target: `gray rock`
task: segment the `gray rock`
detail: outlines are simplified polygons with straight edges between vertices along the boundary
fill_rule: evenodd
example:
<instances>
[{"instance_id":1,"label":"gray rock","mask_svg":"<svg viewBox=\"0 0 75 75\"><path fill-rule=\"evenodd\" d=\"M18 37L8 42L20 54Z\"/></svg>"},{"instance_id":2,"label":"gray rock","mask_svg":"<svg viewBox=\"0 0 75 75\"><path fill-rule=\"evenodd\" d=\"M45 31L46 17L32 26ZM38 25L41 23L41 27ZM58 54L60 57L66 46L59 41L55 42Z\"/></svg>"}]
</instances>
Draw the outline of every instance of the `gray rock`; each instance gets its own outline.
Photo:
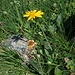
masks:
<instances>
[{"instance_id":1,"label":"gray rock","mask_svg":"<svg viewBox=\"0 0 75 75\"><path fill-rule=\"evenodd\" d=\"M21 57L27 60L28 60L27 51L28 53L28 41L27 43L28 39L26 38L21 38L20 36L16 35L12 35L11 37L7 39L2 41L0 44L0 46L5 46L10 49L15 50L18 52Z\"/></svg>"}]
</instances>

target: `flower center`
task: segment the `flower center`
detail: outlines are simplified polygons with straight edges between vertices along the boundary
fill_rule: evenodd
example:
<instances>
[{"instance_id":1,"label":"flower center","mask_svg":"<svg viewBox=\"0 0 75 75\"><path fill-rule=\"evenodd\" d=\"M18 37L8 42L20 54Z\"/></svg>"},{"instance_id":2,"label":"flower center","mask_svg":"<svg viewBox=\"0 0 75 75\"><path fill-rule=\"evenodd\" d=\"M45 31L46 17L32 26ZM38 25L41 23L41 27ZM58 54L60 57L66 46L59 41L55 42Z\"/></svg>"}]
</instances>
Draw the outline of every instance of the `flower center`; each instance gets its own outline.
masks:
<instances>
[{"instance_id":1,"label":"flower center","mask_svg":"<svg viewBox=\"0 0 75 75\"><path fill-rule=\"evenodd\" d=\"M29 41L28 44L28 46L30 46L34 45L34 42L33 41Z\"/></svg>"},{"instance_id":2,"label":"flower center","mask_svg":"<svg viewBox=\"0 0 75 75\"><path fill-rule=\"evenodd\" d=\"M35 18L35 14L36 13L32 12L30 13L30 17Z\"/></svg>"}]
</instances>

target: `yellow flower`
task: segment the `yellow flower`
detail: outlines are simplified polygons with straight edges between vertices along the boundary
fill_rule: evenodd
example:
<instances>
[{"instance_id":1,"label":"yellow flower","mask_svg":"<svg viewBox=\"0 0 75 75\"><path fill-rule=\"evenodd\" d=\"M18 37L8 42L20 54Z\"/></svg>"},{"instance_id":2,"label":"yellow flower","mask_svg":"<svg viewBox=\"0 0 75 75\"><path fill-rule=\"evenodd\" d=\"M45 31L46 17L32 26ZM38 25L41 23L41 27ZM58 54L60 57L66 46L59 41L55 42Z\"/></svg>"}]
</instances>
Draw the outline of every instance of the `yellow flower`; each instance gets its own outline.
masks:
<instances>
[{"instance_id":1,"label":"yellow flower","mask_svg":"<svg viewBox=\"0 0 75 75\"><path fill-rule=\"evenodd\" d=\"M27 21L35 19L35 17L37 17L41 18L44 13L40 10L39 11L35 10L31 11L26 11L26 14L23 15L23 17L28 17Z\"/></svg>"}]
</instances>

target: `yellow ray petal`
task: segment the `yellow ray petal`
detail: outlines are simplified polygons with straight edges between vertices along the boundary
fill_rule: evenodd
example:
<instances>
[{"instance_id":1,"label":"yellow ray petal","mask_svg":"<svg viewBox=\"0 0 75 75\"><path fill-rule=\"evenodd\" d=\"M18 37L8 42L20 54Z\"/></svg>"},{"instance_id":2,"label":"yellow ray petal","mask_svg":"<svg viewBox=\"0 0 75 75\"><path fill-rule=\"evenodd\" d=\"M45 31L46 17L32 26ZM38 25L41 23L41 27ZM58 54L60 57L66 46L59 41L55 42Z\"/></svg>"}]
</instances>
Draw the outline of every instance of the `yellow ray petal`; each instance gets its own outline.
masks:
<instances>
[{"instance_id":1,"label":"yellow ray petal","mask_svg":"<svg viewBox=\"0 0 75 75\"><path fill-rule=\"evenodd\" d=\"M40 15L35 16L41 18L43 16Z\"/></svg>"},{"instance_id":2,"label":"yellow ray petal","mask_svg":"<svg viewBox=\"0 0 75 75\"><path fill-rule=\"evenodd\" d=\"M35 13L38 14L42 15L45 14L41 11L39 11Z\"/></svg>"},{"instance_id":3,"label":"yellow ray petal","mask_svg":"<svg viewBox=\"0 0 75 75\"><path fill-rule=\"evenodd\" d=\"M28 17L30 15L24 14L23 17Z\"/></svg>"},{"instance_id":4,"label":"yellow ray petal","mask_svg":"<svg viewBox=\"0 0 75 75\"><path fill-rule=\"evenodd\" d=\"M34 10L31 12L36 12L38 10Z\"/></svg>"},{"instance_id":5,"label":"yellow ray petal","mask_svg":"<svg viewBox=\"0 0 75 75\"><path fill-rule=\"evenodd\" d=\"M32 17L30 17L26 20L28 21L32 19Z\"/></svg>"}]
</instances>

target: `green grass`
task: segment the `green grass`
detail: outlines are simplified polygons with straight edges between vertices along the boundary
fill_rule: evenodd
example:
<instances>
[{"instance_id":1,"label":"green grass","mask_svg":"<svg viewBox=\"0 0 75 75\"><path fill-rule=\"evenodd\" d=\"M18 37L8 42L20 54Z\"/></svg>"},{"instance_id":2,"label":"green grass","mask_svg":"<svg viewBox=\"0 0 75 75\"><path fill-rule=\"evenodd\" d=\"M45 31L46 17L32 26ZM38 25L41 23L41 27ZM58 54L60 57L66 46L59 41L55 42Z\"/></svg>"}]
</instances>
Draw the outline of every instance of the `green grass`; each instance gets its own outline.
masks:
<instances>
[{"instance_id":1,"label":"green grass","mask_svg":"<svg viewBox=\"0 0 75 75\"><path fill-rule=\"evenodd\" d=\"M35 50L36 51L35 58L36 59L30 60L27 64L23 64L23 59L19 57L17 53L9 50L5 48L0 48L0 75L68 75L72 73L75 73L75 41L69 40L68 39L67 35L65 35L65 31L64 24L71 16L75 15L75 0L62 0L41 0L11 0L5 1L7 0L1 0L0 3L0 42L5 39L14 34L19 35L26 38L34 40L36 43L37 41L37 46ZM24 18L23 15L28 10L33 10L35 9L40 10L44 12L44 14L42 18L36 18L35 21L36 22L30 21L27 22L27 18ZM70 60L66 62L65 62L64 58L68 58ZM68 22L68 25L66 25L67 28L69 24ZM70 34L70 31L69 32Z\"/></svg>"}]
</instances>

